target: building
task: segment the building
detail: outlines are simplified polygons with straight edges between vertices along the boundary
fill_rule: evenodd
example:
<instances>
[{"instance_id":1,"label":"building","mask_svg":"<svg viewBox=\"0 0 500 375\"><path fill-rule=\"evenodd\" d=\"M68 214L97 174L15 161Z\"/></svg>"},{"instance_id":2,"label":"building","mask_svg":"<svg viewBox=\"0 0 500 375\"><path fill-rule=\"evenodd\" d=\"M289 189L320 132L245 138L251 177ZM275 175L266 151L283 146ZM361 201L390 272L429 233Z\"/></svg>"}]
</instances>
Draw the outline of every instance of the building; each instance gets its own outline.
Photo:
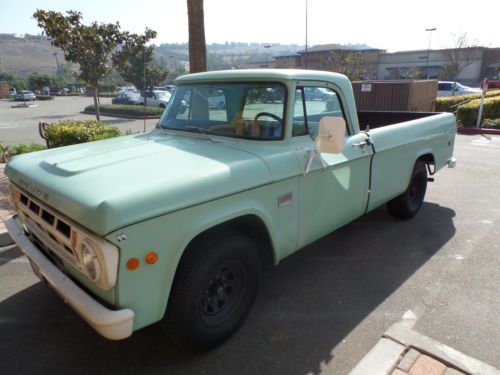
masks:
<instances>
[{"instance_id":1,"label":"building","mask_svg":"<svg viewBox=\"0 0 500 375\"><path fill-rule=\"evenodd\" d=\"M315 46L292 55L275 56L275 68L294 68L336 71L341 71L336 61L342 53L358 54L364 67L363 79L393 80L398 79L424 79L428 78L437 79L444 78L443 72L451 53L459 56L468 55L471 63L461 71L458 78L460 82L467 84L477 84L484 78L500 80L500 48L476 47L462 50L454 49L424 50L404 51L389 53L385 50L368 48L362 49L354 49L336 44Z\"/></svg>"}]
</instances>

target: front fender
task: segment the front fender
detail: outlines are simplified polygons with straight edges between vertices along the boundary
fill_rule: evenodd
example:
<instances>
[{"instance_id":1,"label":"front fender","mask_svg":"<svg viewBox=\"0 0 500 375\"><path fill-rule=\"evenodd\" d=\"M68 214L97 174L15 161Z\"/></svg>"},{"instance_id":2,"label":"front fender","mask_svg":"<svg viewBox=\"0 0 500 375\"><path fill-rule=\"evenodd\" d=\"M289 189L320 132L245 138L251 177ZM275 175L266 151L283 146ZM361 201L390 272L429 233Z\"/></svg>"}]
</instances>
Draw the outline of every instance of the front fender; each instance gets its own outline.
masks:
<instances>
[{"instance_id":1,"label":"front fender","mask_svg":"<svg viewBox=\"0 0 500 375\"><path fill-rule=\"evenodd\" d=\"M154 218L120 229L108 235L107 239L120 247L120 256L116 298L118 306L130 308L135 312L134 330L141 328L160 320L164 315L176 270L183 253L193 238L213 227L241 216L254 215L265 224L271 240L274 257L277 261L297 248L297 201L279 209L274 197L287 189L297 188L296 181L288 180L233 195ZM144 257L150 251L155 251L159 255L157 263L151 265L144 263ZM127 270L126 263L132 257L137 257L142 264L134 271ZM297 191L293 190L292 195L297 197Z\"/></svg>"}]
</instances>

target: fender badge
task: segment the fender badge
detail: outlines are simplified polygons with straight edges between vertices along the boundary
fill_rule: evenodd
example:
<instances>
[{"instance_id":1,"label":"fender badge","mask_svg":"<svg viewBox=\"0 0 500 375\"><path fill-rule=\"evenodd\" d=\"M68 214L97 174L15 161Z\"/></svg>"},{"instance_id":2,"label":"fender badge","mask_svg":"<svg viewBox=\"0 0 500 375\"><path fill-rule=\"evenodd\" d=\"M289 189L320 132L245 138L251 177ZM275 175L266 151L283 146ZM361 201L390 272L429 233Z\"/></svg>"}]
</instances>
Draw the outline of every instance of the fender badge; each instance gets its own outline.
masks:
<instances>
[{"instance_id":1,"label":"fender badge","mask_svg":"<svg viewBox=\"0 0 500 375\"><path fill-rule=\"evenodd\" d=\"M278 208L284 207L292 202L292 194L293 193L289 192L278 196Z\"/></svg>"},{"instance_id":2,"label":"fender badge","mask_svg":"<svg viewBox=\"0 0 500 375\"><path fill-rule=\"evenodd\" d=\"M126 235L123 233L119 234L118 235L117 233L116 238L118 242L125 241L126 239Z\"/></svg>"}]
</instances>

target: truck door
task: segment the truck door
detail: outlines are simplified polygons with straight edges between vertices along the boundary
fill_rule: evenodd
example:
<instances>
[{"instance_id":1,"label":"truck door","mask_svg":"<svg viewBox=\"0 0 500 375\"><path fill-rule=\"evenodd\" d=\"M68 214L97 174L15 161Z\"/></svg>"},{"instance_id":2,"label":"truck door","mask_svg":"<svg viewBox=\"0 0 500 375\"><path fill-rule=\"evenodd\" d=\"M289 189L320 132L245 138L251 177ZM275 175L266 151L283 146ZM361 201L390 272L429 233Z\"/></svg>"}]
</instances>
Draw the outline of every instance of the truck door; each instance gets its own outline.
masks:
<instances>
[{"instance_id":1,"label":"truck door","mask_svg":"<svg viewBox=\"0 0 500 375\"><path fill-rule=\"evenodd\" d=\"M297 86L295 93L292 138L291 146L302 168L302 174L299 178L299 248L313 241L360 216L365 212L368 196L369 185L370 163L372 152L371 147L366 146L364 134L353 134L352 127L348 124L345 137L343 152L339 154L319 154L313 161L308 174L304 175L308 161L313 152L314 144L313 140L317 135L320 119L325 116L333 116L346 118L339 96L333 89L314 85ZM320 162L320 156L325 163ZM327 167L323 171L323 164Z\"/></svg>"}]
</instances>

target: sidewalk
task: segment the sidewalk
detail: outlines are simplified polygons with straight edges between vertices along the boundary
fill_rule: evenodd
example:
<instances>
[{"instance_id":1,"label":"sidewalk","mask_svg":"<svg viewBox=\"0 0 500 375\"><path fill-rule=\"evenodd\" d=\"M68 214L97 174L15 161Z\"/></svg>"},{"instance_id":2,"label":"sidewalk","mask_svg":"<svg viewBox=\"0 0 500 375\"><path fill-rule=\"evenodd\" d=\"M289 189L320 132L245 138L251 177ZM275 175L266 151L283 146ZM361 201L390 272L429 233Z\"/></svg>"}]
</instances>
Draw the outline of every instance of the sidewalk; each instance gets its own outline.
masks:
<instances>
[{"instance_id":1,"label":"sidewalk","mask_svg":"<svg viewBox=\"0 0 500 375\"><path fill-rule=\"evenodd\" d=\"M414 324L404 320L393 325L350 373L349 375L500 375L500 371L485 363L468 356L417 332L410 327Z\"/></svg>"}]
</instances>

